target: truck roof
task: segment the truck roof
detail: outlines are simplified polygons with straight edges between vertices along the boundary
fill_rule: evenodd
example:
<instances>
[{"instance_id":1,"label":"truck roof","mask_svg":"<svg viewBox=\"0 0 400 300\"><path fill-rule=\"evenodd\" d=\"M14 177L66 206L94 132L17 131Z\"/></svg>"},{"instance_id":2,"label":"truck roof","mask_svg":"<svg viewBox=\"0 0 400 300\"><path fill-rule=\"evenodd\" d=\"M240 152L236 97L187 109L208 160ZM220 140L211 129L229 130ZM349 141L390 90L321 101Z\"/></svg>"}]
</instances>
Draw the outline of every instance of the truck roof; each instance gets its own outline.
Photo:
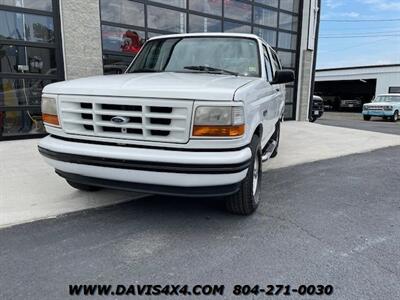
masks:
<instances>
[{"instance_id":1,"label":"truck roof","mask_svg":"<svg viewBox=\"0 0 400 300\"><path fill-rule=\"evenodd\" d=\"M400 97L400 93L390 93L388 94L380 94L376 96L393 96Z\"/></svg>"},{"instance_id":2,"label":"truck roof","mask_svg":"<svg viewBox=\"0 0 400 300\"><path fill-rule=\"evenodd\" d=\"M161 39L166 38L173 38L194 37L208 37L206 36L213 37L235 37L250 38L259 40L265 43L266 44L268 44L265 40L258 36L254 34L238 33L216 32L218 33L212 32L214 33L190 33L176 34L162 35L150 38L149 40Z\"/></svg>"}]
</instances>

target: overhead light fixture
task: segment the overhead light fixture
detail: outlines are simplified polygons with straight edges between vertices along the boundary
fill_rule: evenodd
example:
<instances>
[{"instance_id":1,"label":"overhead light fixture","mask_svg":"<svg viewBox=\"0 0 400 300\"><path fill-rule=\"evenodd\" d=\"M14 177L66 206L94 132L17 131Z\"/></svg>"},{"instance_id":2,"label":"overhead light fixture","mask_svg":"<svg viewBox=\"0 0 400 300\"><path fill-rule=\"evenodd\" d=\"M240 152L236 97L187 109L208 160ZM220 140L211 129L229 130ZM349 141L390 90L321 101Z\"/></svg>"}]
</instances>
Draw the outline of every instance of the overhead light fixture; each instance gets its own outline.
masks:
<instances>
[{"instance_id":1,"label":"overhead light fixture","mask_svg":"<svg viewBox=\"0 0 400 300\"><path fill-rule=\"evenodd\" d=\"M367 83L367 81L363 79L360 79L361 82L366 83Z\"/></svg>"}]
</instances>

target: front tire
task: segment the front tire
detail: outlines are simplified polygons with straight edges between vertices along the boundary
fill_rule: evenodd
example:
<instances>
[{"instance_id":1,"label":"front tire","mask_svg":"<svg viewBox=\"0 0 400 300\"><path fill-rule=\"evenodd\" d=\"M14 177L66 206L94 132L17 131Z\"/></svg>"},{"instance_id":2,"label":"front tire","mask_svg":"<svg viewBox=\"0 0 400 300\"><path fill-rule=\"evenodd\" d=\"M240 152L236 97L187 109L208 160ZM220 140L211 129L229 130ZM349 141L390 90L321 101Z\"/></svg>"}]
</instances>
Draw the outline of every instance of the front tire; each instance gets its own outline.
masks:
<instances>
[{"instance_id":1,"label":"front tire","mask_svg":"<svg viewBox=\"0 0 400 300\"><path fill-rule=\"evenodd\" d=\"M99 187L88 185L80 183L67 180L68 184L72 187L79 190L83 191L92 192L98 191L102 188Z\"/></svg>"},{"instance_id":2,"label":"front tire","mask_svg":"<svg viewBox=\"0 0 400 300\"><path fill-rule=\"evenodd\" d=\"M364 121L370 121L371 120L371 116L365 115L363 117Z\"/></svg>"},{"instance_id":3,"label":"front tire","mask_svg":"<svg viewBox=\"0 0 400 300\"><path fill-rule=\"evenodd\" d=\"M397 122L399 118L399 112L397 111L395 111L393 116L391 118L392 123L393 122Z\"/></svg>"},{"instance_id":4,"label":"front tire","mask_svg":"<svg viewBox=\"0 0 400 300\"><path fill-rule=\"evenodd\" d=\"M254 135L252 140L250 146L252 152L252 156L250 165L245 179L241 182L240 186L240 190L236 193L227 197L226 203L226 207L228 211L234 214L241 215L251 215L257 208L259 204L261 197L261 190L262 168L262 159L261 140L258 135Z\"/></svg>"}]
</instances>

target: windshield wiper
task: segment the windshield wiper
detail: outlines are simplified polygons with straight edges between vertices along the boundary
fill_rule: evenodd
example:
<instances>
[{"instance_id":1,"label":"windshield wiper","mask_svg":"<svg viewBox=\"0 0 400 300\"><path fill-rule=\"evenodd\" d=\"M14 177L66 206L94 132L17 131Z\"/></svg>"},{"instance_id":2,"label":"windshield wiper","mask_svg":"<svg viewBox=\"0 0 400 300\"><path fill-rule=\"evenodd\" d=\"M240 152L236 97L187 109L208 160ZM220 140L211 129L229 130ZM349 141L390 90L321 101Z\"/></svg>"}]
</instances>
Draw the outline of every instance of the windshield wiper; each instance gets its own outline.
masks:
<instances>
[{"instance_id":1,"label":"windshield wiper","mask_svg":"<svg viewBox=\"0 0 400 300\"><path fill-rule=\"evenodd\" d=\"M199 65L201 66L185 66L184 69L191 70L206 72L211 73L215 73L215 72L228 74L236 76L240 75L239 74L239 73L227 70L216 68L207 66L203 66Z\"/></svg>"}]
</instances>

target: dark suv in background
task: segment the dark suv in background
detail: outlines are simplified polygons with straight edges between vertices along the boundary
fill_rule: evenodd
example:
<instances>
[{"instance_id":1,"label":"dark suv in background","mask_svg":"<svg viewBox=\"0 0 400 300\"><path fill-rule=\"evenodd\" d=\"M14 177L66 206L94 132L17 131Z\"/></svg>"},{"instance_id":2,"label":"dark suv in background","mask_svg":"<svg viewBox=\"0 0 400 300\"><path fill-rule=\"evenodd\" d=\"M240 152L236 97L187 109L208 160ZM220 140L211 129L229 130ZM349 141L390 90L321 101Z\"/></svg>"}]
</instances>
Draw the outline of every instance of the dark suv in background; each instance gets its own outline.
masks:
<instances>
[{"instance_id":1,"label":"dark suv in background","mask_svg":"<svg viewBox=\"0 0 400 300\"><path fill-rule=\"evenodd\" d=\"M324 103L322 98L318 96L314 95L313 98L311 106L312 106L311 110L311 114L309 118L310 122L314 122L323 115L324 111Z\"/></svg>"}]
</instances>

